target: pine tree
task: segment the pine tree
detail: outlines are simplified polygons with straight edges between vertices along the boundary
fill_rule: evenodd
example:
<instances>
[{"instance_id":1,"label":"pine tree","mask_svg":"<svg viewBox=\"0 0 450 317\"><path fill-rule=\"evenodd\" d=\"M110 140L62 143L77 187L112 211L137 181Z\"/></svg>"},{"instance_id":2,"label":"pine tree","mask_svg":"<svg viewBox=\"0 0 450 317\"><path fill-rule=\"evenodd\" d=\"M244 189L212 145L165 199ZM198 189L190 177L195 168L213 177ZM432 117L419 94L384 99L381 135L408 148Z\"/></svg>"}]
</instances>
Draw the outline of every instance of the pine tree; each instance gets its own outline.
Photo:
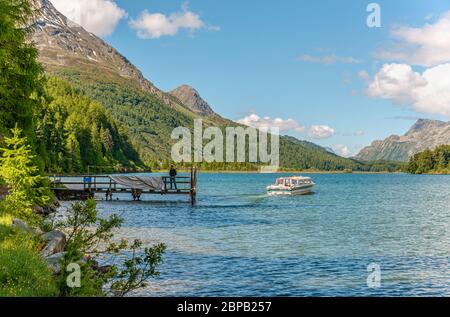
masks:
<instances>
[{"instance_id":1,"label":"pine tree","mask_svg":"<svg viewBox=\"0 0 450 317\"><path fill-rule=\"evenodd\" d=\"M39 174L38 168L34 164L34 159L31 148L26 137L21 137L22 131L17 127L12 130L12 137L5 137L4 141L6 145L4 148L0 148L1 157L0 158L0 179L4 181L8 187L9 193L5 200L6 206L6 210L14 215L30 221L37 220L33 216L32 207L35 205L46 206L50 201L50 195L45 187L43 186L44 180Z\"/></svg>"},{"instance_id":2,"label":"pine tree","mask_svg":"<svg viewBox=\"0 0 450 317\"><path fill-rule=\"evenodd\" d=\"M68 135L68 136L66 144L66 150L68 154L68 159L67 157L68 162L67 167L69 172L73 173L77 173L82 171L81 156L80 150L80 146L76 136L74 132L73 132Z\"/></svg>"},{"instance_id":3,"label":"pine tree","mask_svg":"<svg viewBox=\"0 0 450 317\"><path fill-rule=\"evenodd\" d=\"M20 128L25 131L26 135L31 136L34 132L34 126L33 115L39 106L40 101L37 94L41 89L42 68L37 61L37 51L28 39L31 30L25 26L27 26L33 13L33 11L28 0L0 0L0 132L8 133L13 128L17 125Z\"/></svg>"},{"instance_id":4,"label":"pine tree","mask_svg":"<svg viewBox=\"0 0 450 317\"><path fill-rule=\"evenodd\" d=\"M112 136L109 130L105 128L102 127L100 130L100 140L101 140L104 151L104 153L103 153L105 157L112 152L114 145Z\"/></svg>"}]
</instances>

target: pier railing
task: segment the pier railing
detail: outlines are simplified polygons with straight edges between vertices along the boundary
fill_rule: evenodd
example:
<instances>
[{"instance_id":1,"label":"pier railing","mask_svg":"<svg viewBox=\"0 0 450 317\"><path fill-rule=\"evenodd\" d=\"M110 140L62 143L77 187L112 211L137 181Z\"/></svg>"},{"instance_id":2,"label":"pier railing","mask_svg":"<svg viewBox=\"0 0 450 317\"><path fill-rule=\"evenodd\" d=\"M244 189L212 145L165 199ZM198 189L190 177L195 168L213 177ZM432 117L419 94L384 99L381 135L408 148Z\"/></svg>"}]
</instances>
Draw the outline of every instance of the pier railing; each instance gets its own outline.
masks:
<instances>
[{"instance_id":1,"label":"pier railing","mask_svg":"<svg viewBox=\"0 0 450 317\"><path fill-rule=\"evenodd\" d=\"M63 200L85 200L89 198L93 198L96 194L104 194L107 200L112 200L115 193L130 193L134 200L140 200L141 195L155 194L164 195L189 195L193 206L196 202L197 186L197 168L191 168L189 176L177 176L173 178L175 182L175 186L171 185L171 176L161 176L165 187L161 190L156 189L152 190L143 190L129 187L119 184L107 175L83 175L74 177L68 176L54 176L50 178L53 190L58 199Z\"/></svg>"}]
</instances>

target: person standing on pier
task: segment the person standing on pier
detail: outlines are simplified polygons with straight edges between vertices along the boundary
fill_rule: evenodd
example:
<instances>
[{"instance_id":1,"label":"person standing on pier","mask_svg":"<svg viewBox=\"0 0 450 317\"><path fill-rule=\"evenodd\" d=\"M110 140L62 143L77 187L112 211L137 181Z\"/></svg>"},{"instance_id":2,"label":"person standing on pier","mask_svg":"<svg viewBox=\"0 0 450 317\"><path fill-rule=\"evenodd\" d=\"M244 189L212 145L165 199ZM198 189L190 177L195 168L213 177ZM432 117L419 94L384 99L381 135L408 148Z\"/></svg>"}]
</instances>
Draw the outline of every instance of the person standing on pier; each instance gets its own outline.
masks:
<instances>
[{"instance_id":1,"label":"person standing on pier","mask_svg":"<svg viewBox=\"0 0 450 317\"><path fill-rule=\"evenodd\" d=\"M171 165L169 173L170 179L170 189L174 189L172 188L174 187L176 191L177 190L177 186L176 181L177 171L173 165Z\"/></svg>"}]
</instances>

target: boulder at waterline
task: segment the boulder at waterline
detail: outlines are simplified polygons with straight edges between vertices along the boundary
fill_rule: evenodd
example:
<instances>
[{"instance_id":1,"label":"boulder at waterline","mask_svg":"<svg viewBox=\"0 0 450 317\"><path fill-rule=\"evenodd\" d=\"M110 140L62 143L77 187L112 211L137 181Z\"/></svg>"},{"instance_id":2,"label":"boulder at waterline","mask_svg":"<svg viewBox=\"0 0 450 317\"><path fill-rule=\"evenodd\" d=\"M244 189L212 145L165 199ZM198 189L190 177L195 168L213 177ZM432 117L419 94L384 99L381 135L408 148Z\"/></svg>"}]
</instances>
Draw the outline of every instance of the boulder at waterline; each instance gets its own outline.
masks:
<instances>
[{"instance_id":1,"label":"boulder at waterline","mask_svg":"<svg viewBox=\"0 0 450 317\"><path fill-rule=\"evenodd\" d=\"M42 239L47 242L45 247L41 252L41 256L44 257L48 257L54 254L59 253L64 251L67 239L65 234L63 232L56 230L43 234Z\"/></svg>"}]
</instances>

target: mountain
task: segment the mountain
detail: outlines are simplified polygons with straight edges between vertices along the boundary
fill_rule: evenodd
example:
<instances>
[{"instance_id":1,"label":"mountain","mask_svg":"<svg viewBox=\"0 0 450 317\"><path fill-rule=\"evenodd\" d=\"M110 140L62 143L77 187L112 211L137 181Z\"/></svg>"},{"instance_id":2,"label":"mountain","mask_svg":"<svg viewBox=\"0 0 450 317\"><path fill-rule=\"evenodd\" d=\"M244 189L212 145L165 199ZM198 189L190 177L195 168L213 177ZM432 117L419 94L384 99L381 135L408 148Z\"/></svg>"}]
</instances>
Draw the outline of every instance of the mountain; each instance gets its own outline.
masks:
<instances>
[{"instance_id":1,"label":"mountain","mask_svg":"<svg viewBox=\"0 0 450 317\"><path fill-rule=\"evenodd\" d=\"M116 50L104 41L93 34L88 32L56 10L49 0L35 0L40 11L32 26L34 30L33 39L39 51L39 59L48 74L68 82L79 94L99 103L105 107L114 121L121 127L121 132L125 133L142 161L152 167L160 166L161 162L167 165L171 157L171 148L176 141L171 139L172 130L177 127L193 127L194 118L203 118L204 127L217 126L223 129L230 126L239 126L238 123L226 119L215 113L194 88L184 85L168 93L162 91L143 76L140 70ZM280 137L280 158L282 167L296 169L341 170L345 169L370 170L373 166L338 156L317 145L290 137ZM231 168L219 165L215 168Z\"/></svg>"},{"instance_id":2,"label":"mountain","mask_svg":"<svg viewBox=\"0 0 450 317\"><path fill-rule=\"evenodd\" d=\"M419 119L410 129L405 135L401 136L393 135L384 140L379 140L375 141L369 146L361 150L356 158L364 161L385 160L405 162L408 161L411 156L427 149L433 149L440 145L446 144L450 144L450 122L446 122L435 120Z\"/></svg>"},{"instance_id":3,"label":"mountain","mask_svg":"<svg viewBox=\"0 0 450 317\"><path fill-rule=\"evenodd\" d=\"M49 0L35 0L39 12L32 26L34 30L33 39L39 52L39 60L48 74L62 79L75 86L78 92L104 105L116 121L126 128L130 140L144 162L150 164L163 159L169 159L172 141L170 137L172 129L179 126L191 127L195 118L202 117L199 113L193 111L171 95L159 89L143 76L141 72L122 55L104 41L93 34L88 32L56 10ZM212 125L223 125L229 122L216 115L212 114L204 117L205 126Z\"/></svg>"},{"instance_id":4,"label":"mountain","mask_svg":"<svg viewBox=\"0 0 450 317\"><path fill-rule=\"evenodd\" d=\"M70 20L58 11L49 0L36 0L35 5L39 11L33 26L35 30L33 39L40 54L40 60L45 66L48 71L57 73L63 70L72 70L78 73L81 73L88 78L96 79L99 75L108 80L134 87L157 96L166 104L172 106L175 104L171 97L154 86L151 82L144 78L141 72L122 55L101 39Z\"/></svg>"},{"instance_id":5,"label":"mountain","mask_svg":"<svg viewBox=\"0 0 450 317\"><path fill-rule=\"evenodd\" d=\"M191 109L191 110L204 116L209 116L214 114L214 112L206 101L203 100L198 92L193 88L187 85L183 85L171 91L170 94L179 100L183 104Z\"/></svg>"},{"instance_id":6,"label":"mountain","mask_svg":"<svg viewBox=\"0 0 450 317\"><path fill-rule=\"evenodd\" d=\"M365 164L354 159L350 159L342 157L330 152L325 148L311 142L296 139L295 137L289 136L280 137L280 158L281 166L285 168L300 169L305 170L309 169L328 170L344 170L349 169L357 171L371 171L373 166L369 164Z\"/></svg>"}]
</instances>

